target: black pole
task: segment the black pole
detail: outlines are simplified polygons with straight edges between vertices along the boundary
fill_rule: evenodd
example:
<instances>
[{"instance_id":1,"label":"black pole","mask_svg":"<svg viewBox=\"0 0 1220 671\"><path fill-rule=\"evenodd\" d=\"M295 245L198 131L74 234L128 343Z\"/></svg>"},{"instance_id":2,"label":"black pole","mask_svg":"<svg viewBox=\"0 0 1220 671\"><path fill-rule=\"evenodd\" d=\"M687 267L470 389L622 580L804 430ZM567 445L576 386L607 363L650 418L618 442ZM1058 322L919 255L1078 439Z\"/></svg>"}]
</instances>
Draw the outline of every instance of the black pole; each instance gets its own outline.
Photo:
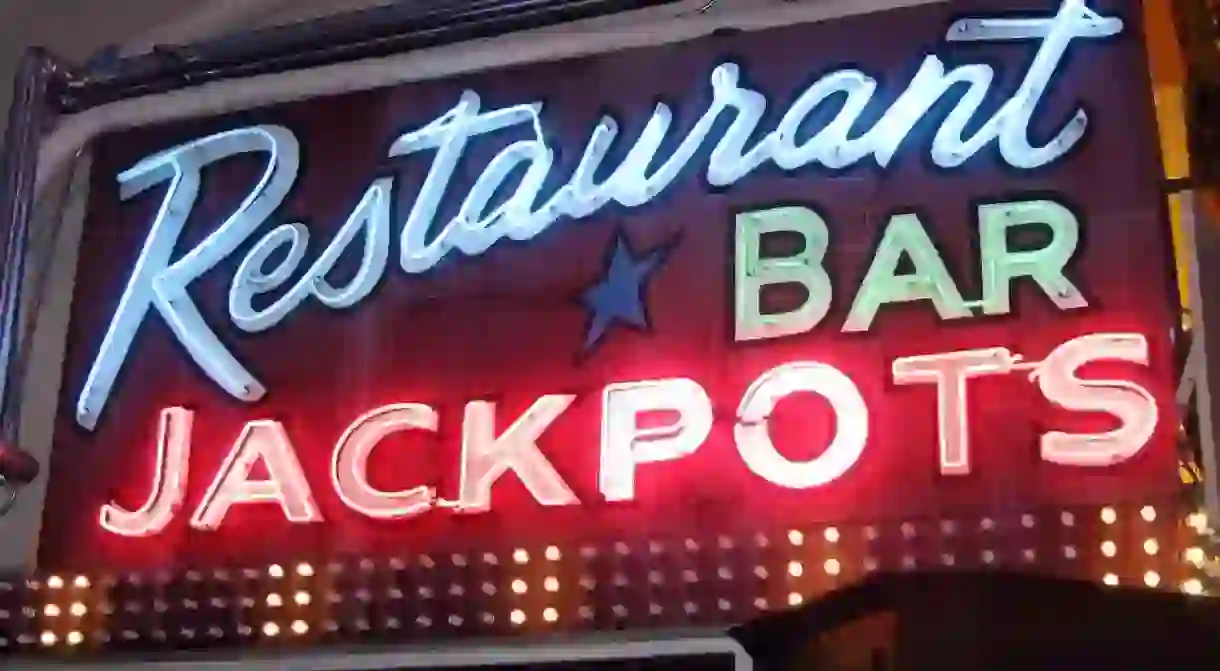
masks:
<instances>
[{"instance_id":1,"label":"black pole","mask_svg":"<svg viewBox=\"0 0 1220 671\"><path fill-rule=\"evenodd\" d=\"M157 48L153 53L127 58L85 74L68 85L62 111L72 113L118 100L174 90L219 79L245 77L387 55L470 40L490 38L504 34L644 8L675 3L680 0L423 0L411 0L294 24L254 31L196 44Z\"/></svg>"},{"instance_id":2,"label":"black pole","mask_svg":"<svg viewBox=\"0 0 1220 671\"><path fill-rule=\"evenodd\" d=\"M23 54L17 71L4 139L3 170L3 186L0 192L0 365L3 373L0 377L0 439L7 446L16 445L19 408L20 383L15 374L21 349L24 298L22 291L25 273L40 140L49 123L50 108L48 100L54 80L66 73L44 49L30 48Z\"/></svg>"}]
</instances>

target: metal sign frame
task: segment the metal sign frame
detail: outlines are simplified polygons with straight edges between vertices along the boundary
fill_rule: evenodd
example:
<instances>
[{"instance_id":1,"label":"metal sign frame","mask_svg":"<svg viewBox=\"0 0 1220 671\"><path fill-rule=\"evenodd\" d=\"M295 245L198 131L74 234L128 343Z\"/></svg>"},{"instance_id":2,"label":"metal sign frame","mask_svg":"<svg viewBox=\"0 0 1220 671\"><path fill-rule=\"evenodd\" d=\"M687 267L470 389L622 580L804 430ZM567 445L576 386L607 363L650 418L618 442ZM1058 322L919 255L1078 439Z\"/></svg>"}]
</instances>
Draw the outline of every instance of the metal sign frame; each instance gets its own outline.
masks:
<instances>
[{"instance_id":1,"label":"metal sign frame","mask_svg":"<svg viewBox=\"0 0 1220 671\"><path fill-rule=\"evenodd\" d=\"M1193 191L1183 191L1180 195L1184 244L1191 252L1188 273L1188 306L1191 316L1191 345L1180 381L1176 400L1180 408L1188 408L1192 400L1198 411L1198 436L1202 461L1204 503L1209 519L1220 521L1220 454L1216 438L1215 418L1220 410L1220 394L1215 393L1220 387L1220 365L1209 365L1208 358L1220 362L1220 287L1220 229L1209 218L1201 200L1204 196Z\"/></svg>"},{"instance_id":2,"label":"metal sign frame","mask_svg":"<svg viewBox=\"0 0 1220 671\"><path fill-rule=\"evenodd\" d=\"M663 633L642 631L514 642L502 640L487 644L456 642L440 645L391 648L301 650L287 657L264 657L257 653L222 660L181 656L172 659L83 662L72 666L83 671L237 671L376 671L422 669L483 668L492 671L498 666L558 663L606 662L714 655L733 656L735 671L754 671L753 660L739 642L720 630ZM8 668L14 671L38 671L64 668L63 660L15 661Z\"/></svg>"}]
</instances>

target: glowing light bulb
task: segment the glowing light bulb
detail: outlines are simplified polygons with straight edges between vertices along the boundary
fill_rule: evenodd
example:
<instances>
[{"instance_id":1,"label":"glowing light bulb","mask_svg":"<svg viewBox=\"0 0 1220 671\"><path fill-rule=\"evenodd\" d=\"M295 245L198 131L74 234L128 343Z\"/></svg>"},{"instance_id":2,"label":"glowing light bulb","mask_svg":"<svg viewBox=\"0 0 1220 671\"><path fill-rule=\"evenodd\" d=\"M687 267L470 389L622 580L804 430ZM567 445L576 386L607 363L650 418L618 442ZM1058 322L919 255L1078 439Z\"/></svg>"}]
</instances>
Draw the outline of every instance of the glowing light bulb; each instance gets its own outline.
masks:
<instances>
[{"instance_id":1,"label":"glowing light bulb","mask_svg":"<svg viewBox=\"0 0 1220 671\"><path fill-rule=\"evenodd\" d=\"M1197 566L1202 565L1206 559L1206 554L1202 548L1197 547L1193 547L1186 550L1185 555L1185 560Z\"/></svg>"},{"instance_id":2,"label":"glowing light bulb","mask_svg":"<svg viewBox=\"0 0 1220 671\"><path fill-rule=\"evenodd\" d=\"M551 576L544 579L544 589L548 592L557 592L559 589L559 582L557 578Z\"/></svg>"},{"instance_id":3,"label":"glowing light bulb","mask_svg":"<svg viewBox=\"0 0 1220 671\"><path fill-rule=\"evenodd\" d=\"M309 605L311 602L311 596L308 592L302 591L298 591L294 596L295 603L301 606Z\"/></svg>"},{"instance_id":4,"label":"glowing light bulb","mask_svg":"<svg viewBox=\"0 0 1220 671\"><path fill-rule=\"evenodd\" d=\"M826 541L833 544L838 542L840 538L840 533L837 528L833 527L828 527L824 532L824 537Z\"/></svg>"},{"instance_id":5,"label":"glowing light bulb","mask_svg":"<svg viewBox=\"0 0 1220 671\"><path fill-rule=\"evenodd\" d=\"M46 584L48 588L53 589L61 589L64 585L64 581L60 576L56 575L52 575L47 579Z\"/></svg>"},{"instance_id":6,"label":"glowing light bulb","mask_svg":"<svg viewBox=\"0 0 1220 671\"><path fill-rule=\"evenodd\" d=\"M90 582L88 578L83 575L78 575L74 580L74 586L80 589L85 589L90 586Z\"/></svg>"},{"instance_id":7,"label":"glowing light bulb","mask_svg":"<svg viewBox=\"0 0 1220 671\"><path fill-rule=\"evenodd\" d=\"M303 577L310 577L314 575L314 569L310 564L306 563L301 563L297 566L296 570L298 574Z\"/></svg>"},{"instance_id":8,"label":"glowing light bulb","mask_svg":"<svg viewBox=\"0 0 1220 671\"><path fill-rule=\"evenodd\" d=\"M834 576L839 574L841 570L841 563L836 559L831 558L825 561L824 568L825 572L829 575Z\"/></svg>"},{"instance_id":9,"label":"glowing light bulb","mask_svg":"<svg viewBox=\"0 0 1220 671\"><path fill-rule=\"evenodd\" d=\"M1154 539L1150 539L1152 538L1146 540L1143 547L1145 551L1148 555L1156 555L1159 551L1159 543Z\"/></svg>"},{"instance_id":10,"label":"glowing light bulb","mask_svg":"<svg viewBox=\"0 0 1220 671\"><path fill-rule=\"evenodd\" d=\"M74 602L70 608L71 614L75 617L80 617L84 616L87 612L87 608L84 603L80 602Z\"/></svg>"},{"instance_id":11,"label":"glowing light bulb","mask_svg":"<svg viewBox=\"0 0 1220 671\"><path fill-rule=\"evenodd\" d=\"M83 642L84 637L81 632L77 631L72 631L68 634L66 639L69 645L76 646Z\"/></svg>"},{"instance_id":12,"label":"glowing light bulb","mask_svg":"<svg viewBox=\"0 0 1220 671\"><path fill-rule=\"evenodd\" d=\"M516 549L513 554L514 561L519 564L523 564L528 563L529 559L529 555L527 551L523 549Z\"/></svg>"},{"instance_id":13,"label":"glowing light bulb","mask_svg":"<svg viewBox=\"0 0 1220 671\"><path fill-rule=\"evenodd\" d=\"M1117 513L1113 508L1108 507L1101 509L1100 518L1103 523L1107 525L1113 525L1117 520Z\"/></svg>"},{"instance_id":14,"label":"glowing light bulb","mask_svg":"<svg viewBox=\"0 0 1220 671\"><path fill-rule=\"evenodd\" d=\"M545 554L546 559L550 561L558 561L561 557L561 553L558 547L551 546L546 549Z\"/></svg>"},{"instance_id":15,"label":"glowing light bulb","mask_svg":"<svg viewBox=\"0 0 1220 671\"><path fill-rule=\"evenodd\" d=\"M292 623L291 627L293 632L298 635L304 635L309 631L309 627L307 623L301 620L297 620Z\"/></svg>"},{"instance_id":16,"label":"glowing light bulb","mask_svg":"<svg viewBox=\"0 0 1220 671\"><path fill-rule=\"evenodd\" d=\"M1153 571L1150 571L1144 574L1144 582L1149 587L1157 587L1161 581L1159 574Z\"/></svg>"},{"instance_id":17,"label":"glowing light bulb","mask_svg":"<svg viewBox=\"0 0 1220 671\"><path fill-rule=\"evenodd\" d=\"M1115 543L1111 541L1106 541L1101 544L1101 550L1104 556L1109 557L1114 557L1117 552L1117 547Z\"/></svg>"},{"instance_id":18,"label":"glowing light bulb","mask_svg":"<svg viewBox=\"0 0 1220 671\"><path fill-rule=\"evenodd\" d=\"M1183 592L1190 595L1201 595L1204 591L1204 587L1201 581L1197 579L1189 579L1183 583L1182 588Z\"/></svg>"},{"instance_id":19,"label":"glowing light bulb","mask_svg":"<svg viewBox=\"0 0 1220 671\"><path fill-rule=\"evenodd\" d=\"M796 577L800 577L803 573L803 565L799 562L794 561L789 563L788 567L788 571L791 576Z\"/></svg>"},{"instance_id":20,"label":"glowing light bulb","mask_svg":"<svg viewBox=\"0 0 1220 671\"><path fill-rule=\"evenodd\" d=\"M283 569L280 565L273 564L268 567L268 575L274 578L281 578L285 575Z\"/></svg>"},{"instance_id":21,"label":"glowing light bulb","mask_svg":"<svg viewBox=\"0 0 1220 671\"><path fill-rule=\"evenodd\" d=\"M43 646L51 646L55 645L58 641L58 637L54 633L50 631L44 631L41 635L40 640Z\"/></svg>"},{"instance_id":22,"label":"glowing light bulb","mask_svg":"<svg viewBox=\"0 0 1220 671\"><path fill-rule=\"evenodd\" d=\"M1151 522L1155 521L1157 515L1155 507L1149 506L1145 506L1141 509L1140 514L1143 520L1147 522Z\"/></svg>"},{"instance_id":23,"label":"glowing light bulb","mask_svg":"<svg viewBox=\"0 0 1220 671\"><path fill-rule=\"evenodd\" d=\"M788 601L790 606L799 606L803 601L803 597L798 593L793 592L789 594Z\"/></svg>"},{"instance_id":24,"label":"glowing light bulb","mask_svg":"<svg viewBox=\"0 0 1220 671\"><path fill-rule=\"evenodd\" d=\"M525 581L520 579L512 581L512 588L515 593L520 594L524 594L528 591L528 587Z\"/></svg>"},{"instance_id":25,"label":"glowing light bulb","mask_svg":"<svg viewBox=\"0 0 1220 671\"><path fill-rule=\"evenodd\" d=\"M1199 533L1204 533L1207 529L1209 524L1207 514L1200 512L1191 514L1187 518L1187 524Z\"/></svg>"},{"instance_id":26,"label":"glowing light bulb","mask_svg":"<svg viewBox=\"0 0 1220 671\"><path fill-rule=\"evenodd\" d=\"M273 637L277 636L280 632L280 628L276 623L272 622L268 622L264 624L262 630L263 634L268 637Z\"/></svg>"},{"instance_id":27,"label":"glowing light bulb","mask_svg":"<svg viewBox=\"0 0 1220 671\"><path fill-rule=\"evenodd\" d=\"M278 594L272 593L267 595L266 599L266 603L268 607L277 608L282 606L282 597Z\"/></svg>"},{"instance_id":28,"label":"glowing light bulb","mask_svg":"<svg viewBox=\"0 0 1220 671\"><path fill-rule=\"evenodd\" d=\"M1119 580L1118 576L1112 573L1108 573L1103 576L1103 581L1106 585L1115 586L1119 584Z\"/></svg>"},{"instance_id":29,"label":"glowing light bulb","mask_svg":"<svg viewBox=\"0 0 1220 671\"><path fill-rule=\"evenodd\" d=\"M517 625L521 625L526 621L526 617L523 611L517 609L512 611L510 618L513 624Z\"/></svg>"},{"instance_id":30,"label":"glowing light bulb","mask_svg":"<svg viewBox=\"0 0 1220 671\"><path fill-rule=\"evenodd\" d=\"M44 615L48 617L56 617L60 615L61 611L58 605L54 604L48 604L44 609Z\"/></svg>"},{"instance_id":31,"label":"glowing light bulb","mask_svg":"<svg viewBox=\"0 0 1220 671\"><path fill-rule=\"evenodd\" d=\"M792 545L798 546L803 544L804 540L804 534L797 530L791 530L788 535L789 540Z\"/></svg>"},{"instance_id":32,"label":"glowing light bulb","mask_svg":"<svg viewBox=\"0 0 1220 671\"><path fill-rule=\"evenodd\" d=\"M543 613L543 617L546 622L551 623L557 621L558 617L558 613L556 609L547 607Z\"/></svg>"}]
</instances>

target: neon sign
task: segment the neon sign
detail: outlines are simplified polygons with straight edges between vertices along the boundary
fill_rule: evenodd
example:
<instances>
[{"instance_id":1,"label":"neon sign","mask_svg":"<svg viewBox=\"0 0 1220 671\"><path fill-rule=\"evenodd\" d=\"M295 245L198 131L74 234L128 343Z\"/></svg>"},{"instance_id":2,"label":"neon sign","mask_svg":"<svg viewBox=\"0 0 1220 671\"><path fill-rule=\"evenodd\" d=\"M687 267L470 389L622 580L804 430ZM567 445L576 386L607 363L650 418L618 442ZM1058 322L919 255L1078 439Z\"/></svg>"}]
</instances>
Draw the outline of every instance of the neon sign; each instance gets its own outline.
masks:
<instances>
[{"instance_id":1,"label":"neon sign","mask_svg":"<svg viewBox=\"0 0 1220 671\"><path fill-rule=\"evenodd\" d=\"M1061 465L1102 466L1128 461L1147 445L1158 420L1157 402L1143 386L1123 379L1080 379L1076 371L1094 361L1115 361L1148 366L1148 342L1138 333L1093 333L1061 343L1042 361L1031 362L1003 347L900 358L892 362L893 380L898 385L935 384L940 431L939 472L950 477L970 473L970 449L965 428L967 379L1026 371L1048 400L1071 411L1109 413L1119 420L1119 428L1099 433L1046 432L1041 439L1041 460ZM540 505L550 507L582 504L537 445L538 438L575 401L575 395L544 395L500 434L495 433L496 405L483 400L467 403L462 426L458 500L442 500L426 482L399 492L379 491L368 483L367 460L383 438L396 431L437 431L437 411L426 404L396 404L370 411L353 422L338 440L332 455L331 483L343 503L374 520L410 518L438 508L464 514L490 511L492 486L511 470ZM745 467L770 484L787 489L807 489L835 482L865 454L869 436L868 408L854 381L835 367L814 360L787 363L759 375L741 398L733 428L737 451ZM602 393L599 491L607 502L634 500L635 475L642 466L682 460L699 449L709 436L714 420L709 394L696 382L686 378L610 384ZM278 503L289 523L323 522L287 432L277 421L259 420L246 423L190 520L197 530L217 530L234 505ZM191 445L192 411L171 407L161 413L154 480L149 499L135 512L108 503L100 512L100 525L112 533L139 538L163 531L184 501ZM793 461L777 450L770 437L769 418L778 401L800 391L818 394L830 403L836 418L836 432L823 453L806 461ZM674 417L662 426L642 426L639 417L660 410ZM251 480L251 469L261 461L269 478Z\"/></svg>"},{"instance_id":2,"label":"neon sign","mask_svg":"<svg viewBox=\"0 0 1220 671\"><path fill-rule=\"evenodd\" d=\"M595 125L576 169L560 188L543 201L541 191L554 166L554 153L544 139L541 102L483 111L479 95L467 91L451 110L393 142L389 154L397 158L435 150L429 172L401 229L399 265L405 273L424 273L454 249L477 257L503 239L533 239L561 218L579 219L593 215L612 202L631 208L646 204L665 191L708 143L715 122L731 114L729 130L715 142L705 169L710 184L729 187L769 162L788 172L812 165L839 171L869 160L888 167L920 120L956 85L967 89L933 134L928 150L931 160L942 168L958 168L994 142L1004 163L1023 171L1054 163L1078 145L1089 122L1081 109L1041 147L1030 144L1029 125L1071 42L1112 36L1123 30L1121 19L1097 15L1080 0L1065 0L1052 18L969 18L955 22L944 36L948 42L1037 40L1039 46L1019 85L991 117L966 136L996 76L992 67L977 62L948 69L937 56L927 55L906 88L871 128L853 138L850 132L877 90L877 80L858 70L838 70L819 79L800 94L774 127L749 149L768 104L764 95L743 84L739 65L725 63L711 72L712 102L668 157L657 156L671 133L673 111L659 103L622 162L600 183L594 180L618 134L618 122L607 116ZM161 315L188 356L227 394L250 403L262 398L267 390L209 328L187 289L252 238L290 194L298 176L300 147L295 136L283 126L254 126L198 139L146 158L118 176L123 200L168 181L168 188L76 404L76 422L84 428L95 429L139 328L151 310ZM386 272L389 256L393 179L374 180L334 239L296 280L309 242L309 230L301 223L281 223L258 239L235 273L229 290L228 315L236 327L251 333L272 329L311 296L330 309L349 309L367 298ZM267 155L264 171L238 207L201 242L175 261L172 254L199 194L201 169L226 157L254 153ZM511 143L491 160L461 202L458 214L427 240L458 161L472 138L513 127L532 127L534 139ZM972 306L953 294L941 277L912 283L868 281L846 330L866 330L877 304L928 297L946 319L965 317ZM989 315L1006 311L1000 285L1015 275L1033 276L1062 306L1079 307L1084 300L1052 272L1059 252L1044 250L1033 260L1011 255L988 270L983 309ZM777 321L739 321L738 340L806 330L819 322L825 306L813 301L799 314ZM326 279L341 254L361 236L365 248L358 273L341 287ZM844 103L831 122L808 139L799 140L797 129L819 104L839 98ZM890 226L892 248L923 249L915 221L904 220ZM490 208L494 193L520 168L525 176L504 203ZM287 287L268 307L255 308L254 298ZM816 274L817 259L808 255L799 263ZM800 276L812 286L829 286L825 278ZM251 441L276 441L265 429ZM778 277L794 268L768 266ZM1062 237L1060 250L1075 247Z\"/></svg>"}]
</instances>

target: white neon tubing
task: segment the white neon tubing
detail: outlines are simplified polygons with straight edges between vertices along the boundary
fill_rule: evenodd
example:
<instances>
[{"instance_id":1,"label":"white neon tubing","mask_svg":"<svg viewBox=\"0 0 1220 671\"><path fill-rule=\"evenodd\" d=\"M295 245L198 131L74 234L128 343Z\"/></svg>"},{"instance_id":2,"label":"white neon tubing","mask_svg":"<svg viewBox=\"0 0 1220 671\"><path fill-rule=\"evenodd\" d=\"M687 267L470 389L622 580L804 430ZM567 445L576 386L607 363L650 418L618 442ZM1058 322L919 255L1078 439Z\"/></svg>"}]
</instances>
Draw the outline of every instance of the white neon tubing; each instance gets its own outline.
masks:
<instances>
[{"instance_id":1,"label":"white neon tubing","mask_svg":"<svg viewBox=\"0 0 1220 671\"><path fill-rule=\"evenodd\" d=\"M713 424L713 410L711 401L703 387L691 380L679 378L610 384L603 391L601 444L598 480L600 490L607 501L628 501L635 497L635 473L639 465L676 460L695 452L710 434ZM663 426L639 427L639 415L652 411L673 411L679 415L676 420Z\"/></svg>"},{"instance_id":2,"label":"white neon tubing","mask_svg":"<svg viewBox=\"0 0 1220 671\"><path fill-rule=\"evenodd\" d=\"M833 366L815 362L798 362L780 366L765 373L754 382L743 396L738 411L738 421L734 429L739 454L751 471L772 483L790 489L803 489L822 486L838 479L858 461L866 448L869 431L869 415L867 405L853 381ZM769 417L781 399L796 392L811 392L823 396L830 404L836 415L836 432L826 450L820 456L805 462L793 462L779 453L769 435Z\"/></svg>"},{"instance_id":3,"label":"white neon tubing","mask_svg":"<svg viewBox=\"0 0 1220 671\"><path fill-rule=\"evenodd\" d=\"M234 505L276 503L290 523L299 524L322 522L322 516L313 498L311 488L297 457L295 449L281 423L270 420L256 420L246 424L222 464L191 519L190 526L198 530L213 531L219 528ZM264 480L251 480L249 476L254 466L261 460L266 467L268 478Z\"/></svg>"},{"instance_id":4,"label":"white neon tubing","mask_svg":"<svg viewBox=\"0 0 1220 671\"><path fill-rule=\"evenodd\" d=\"M203 319L185 287L229 255L283 202L295 180L299 164L299 146L291 132L277 126L258 126L217 134L153 155L118 176L122 199L130 198L159 183L171 182L77 401L76 415L79 425L92 430L111 392L116 376L125 361L138 329L152 307L160 313L178 340L204 372L232 396L247 401L259 400L266 389L237 361ZM268 156L265 170L252 190L232 214L202 242L178 260L171 262L171 255L198 194L201 167L226 157L250 152L264 152Z\"/></svg>"},{"instance_id":5,"label":"white neon tubing","mask_svg":"<svg viewBox=\"0 0 1220 671\"><path fill-rule=\"evenodd\" d=\"M971 472L972 465L969 435L969 405L967 401L967 381L973 377L1009 373L1014 359L1007 348L988 348L899 358L893 361L891 367L894 383L898 385L929 383L936 385L937 405L939 472L944 475L965 475Z\"/></svg>"},{"instance_id":6,"label":"white neon tubing","mask_svg":"<svg viewBox=\"0 0 1220 671\"><path fill-rule=\"evenodd\" d=\"M402 230L400 265L408 274L429 270L454 247L469 255L480 254L504 237L524 240L540 233L562 216L586 216L612 200L631 208L649 202L666 189L706 142L716 121L731 113L730 131L714 145L706 170L709 181L723 186L742 178L769 159L789 168L800 164L780 157L795 125L784 121L751 149L743 146L763 116L766 97L741 85L738 65L726 62L711 72L712 102L670 155L659 160L657 154L671 128L672 110L660 103L625 157L601 185L591 179L618 124L607 116L593 130L576 174L546 203L534 202L554 162L542 130L541 103L529 103L483 112L478 94L468 90L451 110L393 142L391 157L436 149L436 155ZM241 129L200 139L150 157L119 177L127 197L168 178L171 186L78 401L77 420L82 427L93 429L138 328L152 305L159 311L193 360L231 396L251 403L266 390L221 343L202 318L185 288L230 254L266 220L287 195L296 178L298 146L288 130L269 126ZM1039 26L1041 42L1032 66L1008 101L968 140L960 136L994 79L988 65L964 65L947 72L936 56L926 56L922 70L874 128L855 139L844 134L860 110L848 104L831 124L795 150L835 167L870 157L886 166L914 124L953 83L968 83L969 89L934 136L930 149L932 160L945 167L955 167L995 140L1005 161L1017 168L1035 167L1059 158L1081 138L1086 120L1082 112L1046 146L1030 147L1026 136L1031 115L1073 37L1102 37L1121 30L1120 20L1099 18L1079 0L1065 0L1055 18L1021 21L1026 33ZM375 182L338 236L295 287L265 311L253 311L249 299L284 281L300 262L306 235L302 226L288 224L266 234L241 265L230 294L230 318L241 328L260 331L279 322L310 292L330 307L350 307L366 297L384 273L389 180ZM199 169L223 156L260 150L270 154L266 173L235 213L203 242L175 263L168 259L197 194ZM445 224L432 242L424 241L461 155L470 137L519 124L530 124L535 138L505 147L476 180L454 219ZM342 291L328 286L323 277L366 219L368 232L365 257L357 278ZM955 24L945 39L1013 39L1004 33L1005 19L990 19L978 24ZM516 166L528 163L525 178L503 205L485 213L493 194ZM287 259L270 273L261 270L272 250L288 245ZM804 96L783 116L786 120L805 115L812 106ZM820 81L843 76L844 70Z\"/></svg>"},{"instance_id":7,"label":"white neon tubing","mask_svg":"<svg viewBox=\"0 0 1220 671\"><path fill-rule=\"evenodd\" d=\"M580 501L539 448L537 441L541 435L576 399L571 395L547 395L541 397L502 433L496 434L496 404L483 401L467 403L462 430L462 446L458 502L447 504L464 513L485 512L491 508L491 487L508 471L513 471L533 497L543 506L558 506L577 505Z\"/></svg>"},{"instance_id":8,"label":"white neon tubing","mask_svg":"<svg viewBox=\"0 0 1220 671\"><path fill-rule=\"evenodd\" d=\"M436 433L439 423L439 417L435 410L428 405L405 403L381 407L364 414L351 424L338 441L333 455L331 467L331 481L338 496L349 508L375 519L394 519L414 516L432 508L437 497L434 488L423 485L396 492L386 492L375 489L368 483L368 461L376 447L390 434L408 430L420 430Z\"/></svg>"},{"instance_id":9,"label":"white neon tubing","mask_svg":"<svg viewBox=\"0 0 1220 671\"><path fill-rule=\"evenodd\" d=\"M129 537L147 537L159 533L171 522L184 500L188 475L191 446L191 435L194 413L186 409L174 407L162 410L159 419L152 487L149 496L141 507L133 511L128 511L113 503L104 504L99 514L99 526L114 534Z\"/></svg>"},{"instance_id":10,"label":"white neon tubing","mask_svg":"<svg viewBox=\"0 0 1220 671\"><path fill-rule=\"evenodd\" d=\"M1141 452L1154 435L1159 417L1157 402L1149 391L1137 383L1125 380L1081 378L1076 375L1078 369L1093 361L1121 361L1142 366L1148 366L1150 353L1146 338L1142 334L1122 333L1098 333L1076 338L1057 347L1041 364L1032 376L1047 399L1066 409L1081 412L1103 412L1119 420L1120 426L1114 430L1096 433L1068 433L1052 430L1041 437L1041 454L1044 461L1069 466L1108 466L1129 460Z\"/></svg>"}]
</instances>

